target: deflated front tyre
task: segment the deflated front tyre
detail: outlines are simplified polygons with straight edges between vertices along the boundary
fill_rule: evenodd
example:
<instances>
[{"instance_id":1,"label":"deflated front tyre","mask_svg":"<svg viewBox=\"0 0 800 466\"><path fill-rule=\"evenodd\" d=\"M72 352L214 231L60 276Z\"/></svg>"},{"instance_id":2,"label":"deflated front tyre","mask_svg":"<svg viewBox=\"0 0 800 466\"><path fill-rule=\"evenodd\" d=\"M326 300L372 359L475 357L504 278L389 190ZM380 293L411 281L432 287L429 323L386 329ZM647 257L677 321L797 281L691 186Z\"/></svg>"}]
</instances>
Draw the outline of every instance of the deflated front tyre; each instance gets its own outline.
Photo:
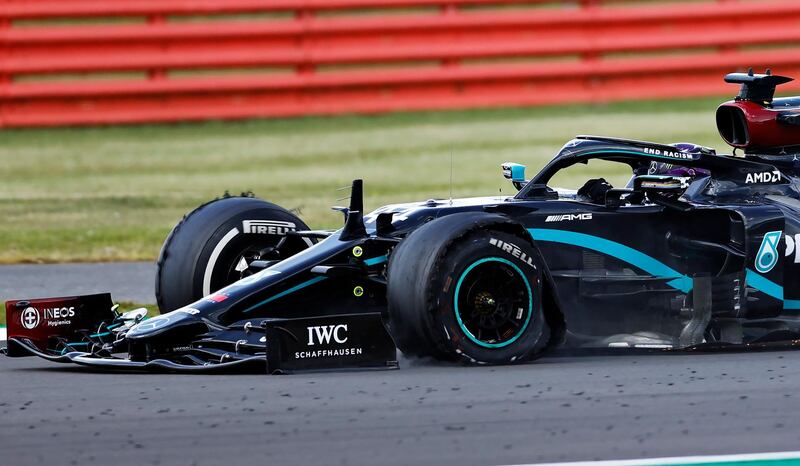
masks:
<instances>
[{"instance_id":1,"label":"deflated front tyre","mask_svg":"<svg viewBox=\"0 0 800 466\"><path fill-rule=\"evenodd\" d=\"M481 226L481 214L454 214L437 220L416 230L396 248L392 255L388 271L389 328L400 350L411 355L463 360L471 363L504 364L531 359L545 348L546 325L542 309L543 271L544 264L537 249L531 242L505 224L491 225L490 217L483 218L489 225Z\"/></svg>"},{"instance_id":2,"label":"deflated front tyre","mask_svg":"<svg viewBox=\"0 0 800 466\"><path fill-rule=\"evenodd\" d=\"M156 280L156 296L160 311L164 313L183 307L242 278L242 273L255 261L275 261L284 259L311 246L313 240L289 235L293 231L309 229L307 225L298 217L284 208L257 198L236 196L217 199L201 206L185 216L181 222L175 226L163 245L158 261L158 270Z\"/></svg>"}]
</instances>

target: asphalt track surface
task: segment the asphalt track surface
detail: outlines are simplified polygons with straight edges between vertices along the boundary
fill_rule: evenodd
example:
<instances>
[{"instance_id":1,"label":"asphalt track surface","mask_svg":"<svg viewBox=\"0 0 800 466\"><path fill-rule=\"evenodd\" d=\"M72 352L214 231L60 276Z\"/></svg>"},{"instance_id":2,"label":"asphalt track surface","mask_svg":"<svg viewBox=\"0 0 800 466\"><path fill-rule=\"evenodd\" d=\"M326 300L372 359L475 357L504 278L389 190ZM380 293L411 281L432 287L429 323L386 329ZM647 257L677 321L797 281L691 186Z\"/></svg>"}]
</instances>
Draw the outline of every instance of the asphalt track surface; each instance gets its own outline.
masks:
<instances>
[{"instance_id":1,"label":"asphalt track surface","mask_svg":"<svg viewBox=\"0 0 800 466\"><path fill-rule=\"evenodd\" d=\"M480 465L797 450L800 440L800 352L772 352L764 353L564 357L550 357L525 366L471 368L403 361L399 371L299 374L282 376L254 375L176 375L91 373L34 359L0 359L0 462L11 465L44 464L171 464L192 465L287 464Z\"/></svg>"},{"instance_id":2,"label":"asphalt track surface","mask_svg":"<svg viewBox=\"0 0 800 466\"><path fill-rule=\"evenodd\" d=\"M357 464L408 465L479 465L763 452L797 450L800 445L800 351L749 353L662 354L610 356L552 356L528 365L500 367L464 367L401 359L401 370L389 371L322 373L279 376L235 375L103 374L29 358L0 360L0 464L148 465Z\"/></svg>"},{"instance_id":3,"label":"asphalt track surface","mask_svg":"<svg viewBox=\"0 0 800 466\"><path fill-rule=\"evenodd\" d=\"M125 301L143 304L155 304L154 294L156 267L154 263L146 262L124 263L72 264L37 265L29 264L0 266L0 300L71 296L97 293L110 292L116 301Z\"/></svg>"}]
</instances>

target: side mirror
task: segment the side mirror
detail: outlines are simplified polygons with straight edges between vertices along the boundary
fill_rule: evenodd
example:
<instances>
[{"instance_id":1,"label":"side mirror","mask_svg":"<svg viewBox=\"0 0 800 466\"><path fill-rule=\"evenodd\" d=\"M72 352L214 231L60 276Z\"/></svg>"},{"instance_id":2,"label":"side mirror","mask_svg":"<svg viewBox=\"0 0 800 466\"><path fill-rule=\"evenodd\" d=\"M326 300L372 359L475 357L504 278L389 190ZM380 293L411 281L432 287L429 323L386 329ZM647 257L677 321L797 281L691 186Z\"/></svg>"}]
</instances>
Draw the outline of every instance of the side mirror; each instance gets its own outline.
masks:
<instances>
[{"instance_id":1,"label":"side mirror","mask_svg":"<svg viewBox=\"0 0 800 466\"><path fill-rule=\"evenodd\" d=\"M504 178L511 180L517 190L521 190L522 188L527 182L525 178L525 170L527 166L512 162L506 162L501 165Z\"/></svg>"},{"instance_id":2,"label":"side mirror","mask_svg":"<svg viewBox=\"0 0 800 466\"><path fill-rule=\"evenodd\" d=\"M123 313L120 317L120 320L127 321L132 321L136 323L142 320L147 316L148 312L147 308L139 308L134 310Z\"/></svg>"},{"instance_id":3,"label":"side mirror","mask_svg":"<svg viewBox=\"0 0 800 466\"><path fill-rule=\"evenodd\" d=\"M633 178L632 188L612 189L605 192L605 206L611 208L616 208L626 204L641 204L645 197L656 204L680 210L689 210L690 204L676 200L689 186L691 178L667 175L641 175Z\"/></svg>"},{"instance_id":4,"label":"side mirror","mask_svg":"<svg viewBox=\"0 0 800 466\"><path fill-rule=\"evenodd\" d=\"M621 207L624 203L622 198L625 196L631 195L635 192L633 189L621 188L613 188L606 191L605 196L605 201L604 203L607 208L616 208Z\"/></svg>"},{"instance_id":5,"label":"side mirror","mask_svg":"<svg viewBox=\"0 0 800 466\"><path fill-rule=\"evenodd\" d=\"M645 193L649 201L655 204L672 209L680 211L688 211L693 209L691 204L680 200L680 197L689 186L691 181L691 177L685 177L666 175L641 175L634 178L633 183L634 191Z\"/></svg>"}]
</instances>

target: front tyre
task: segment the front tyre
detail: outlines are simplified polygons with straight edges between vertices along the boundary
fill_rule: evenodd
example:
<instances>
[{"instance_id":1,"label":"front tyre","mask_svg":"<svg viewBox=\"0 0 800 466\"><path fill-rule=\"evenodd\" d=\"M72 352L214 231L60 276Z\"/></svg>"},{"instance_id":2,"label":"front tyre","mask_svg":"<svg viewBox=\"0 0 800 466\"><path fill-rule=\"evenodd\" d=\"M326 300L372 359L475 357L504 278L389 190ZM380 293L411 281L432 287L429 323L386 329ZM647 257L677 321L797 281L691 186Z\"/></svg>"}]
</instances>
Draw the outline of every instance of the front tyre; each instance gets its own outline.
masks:
<instances>
[{"instance_id":1,"label":"front tyre","mask_svg":"<svg viewBox=\"0 0 800 466\"><path fill-rule=\"evenodd\" d=\"M242 278L242 268L256 260L282 260L309 247L313 243L307 238L286 235L291 231L308 229L307 225L298 217L280 206L253 197L225 197L204 204L185 216L181 222L175 226L162 247L157 266L156 297L160 312L165 313L187 305Z\"/></svg>"},{"instance_id":2,"label":"front tyre","mask_svg":"<svg viewBox=\"0 0 800 466\"><path fill-rule=\"evenodd\" d=\"M475 214L456 214L432 222L416 230L398 246L392 255L388 271L389 328L400 350L407 354L459 360L484 364L504 364L532 359L545 348L546 325L542 305L544 263L538 250L529 240L504 229L505 224L498 229L473 227Z\"/></svg>"}]
</instances>

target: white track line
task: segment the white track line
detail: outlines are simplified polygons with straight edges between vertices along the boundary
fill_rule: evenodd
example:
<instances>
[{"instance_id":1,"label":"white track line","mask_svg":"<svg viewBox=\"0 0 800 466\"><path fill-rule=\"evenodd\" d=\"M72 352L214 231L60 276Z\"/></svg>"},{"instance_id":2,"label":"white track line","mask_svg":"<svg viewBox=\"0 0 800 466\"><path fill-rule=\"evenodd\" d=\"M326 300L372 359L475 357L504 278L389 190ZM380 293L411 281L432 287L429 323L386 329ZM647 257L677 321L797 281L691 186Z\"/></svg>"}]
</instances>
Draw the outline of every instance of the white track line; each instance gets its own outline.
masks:
<instances>
[{"instance_id":1,"label":"white track line","mask_svg":"<svg viewBox=\"0 0 800 466\"><path fill-rule=\"evenodd\" d=\"M800 451L794 451L792 452L784 452L730 455L676 457L623 460L597 461L568 462L556 463L534 463L514 465L512 466L650 466L696 464L708 464L726 462L737 462L760 461L800 459Z\"/></svg>"}]
</instances>

